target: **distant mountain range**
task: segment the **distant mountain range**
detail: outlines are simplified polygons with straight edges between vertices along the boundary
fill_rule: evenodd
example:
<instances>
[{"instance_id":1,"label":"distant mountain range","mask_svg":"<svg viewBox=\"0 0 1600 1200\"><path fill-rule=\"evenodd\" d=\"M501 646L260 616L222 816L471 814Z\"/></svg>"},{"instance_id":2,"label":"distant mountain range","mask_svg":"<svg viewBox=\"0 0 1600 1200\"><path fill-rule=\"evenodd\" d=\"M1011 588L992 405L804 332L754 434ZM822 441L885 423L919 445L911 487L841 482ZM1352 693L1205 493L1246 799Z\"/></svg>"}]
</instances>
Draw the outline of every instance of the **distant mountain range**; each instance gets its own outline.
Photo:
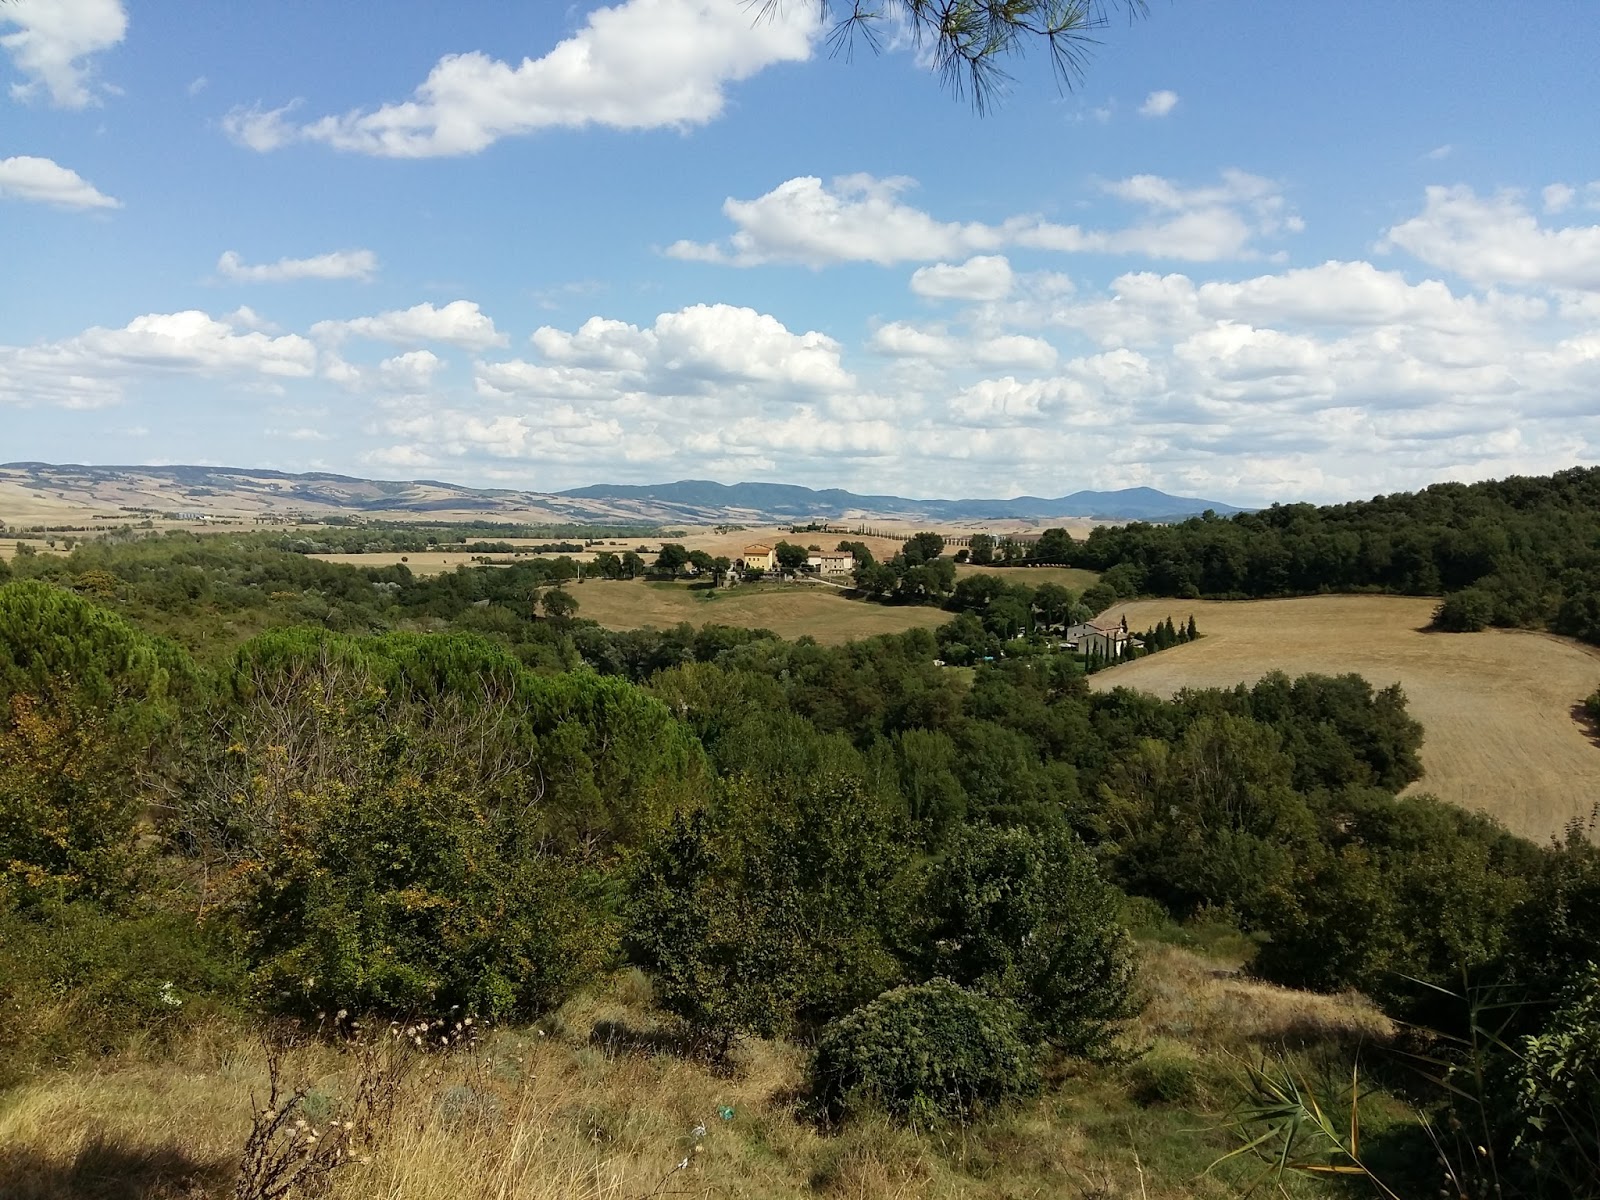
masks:
<instances>
[{"instance_id":1,"label":"distant mountain range","mask_svg":"<svg viewBox=\"0 0 1600 1200\"><path fill-rule=\"evenodd\" d=\"M699 479L659 485L594 485L560 492L560 496L580 499L646 501L690 508L758 512L787 519L868 515L954 521L994 519L1038 520L1054 517L1076 517L1156 521L1178 519L1211 510L1222 516L1246 510L1218 501L1172 495L1146 487L1107 491L1080 491L1056 498L1025 496L1009 499L913 499L884 495L862 495L839 489L815 490L795 485L760 483L723 484Z\"/></svg>"},{"instance_id":2,"label":"distant mountain range","mask_svg":"<svg viewBox=\"0 0 1600 1200\"><path fill-rule=\"evenodd\" d=\"M433 514L538 522L661 524L776 523L816 520L911 520L935 523L1071 518L1159 521L1175 520L1209 510L1223 516L1243 510L1219 501L1175 496L1149 488L1077 492L1055 498L1025 496L1012 499L918 499L769 483L722 484L698 479L646 486L602 484L553 493L510 489L477 489L435 480L379 481L329 473L294 474L262 469L203 466L93 466L19 462L0 465L0 515L40 522L89 508L107 516L135 511L189 512L220 516L359 514L394 516Z\"/></svg>"}]
</instances>

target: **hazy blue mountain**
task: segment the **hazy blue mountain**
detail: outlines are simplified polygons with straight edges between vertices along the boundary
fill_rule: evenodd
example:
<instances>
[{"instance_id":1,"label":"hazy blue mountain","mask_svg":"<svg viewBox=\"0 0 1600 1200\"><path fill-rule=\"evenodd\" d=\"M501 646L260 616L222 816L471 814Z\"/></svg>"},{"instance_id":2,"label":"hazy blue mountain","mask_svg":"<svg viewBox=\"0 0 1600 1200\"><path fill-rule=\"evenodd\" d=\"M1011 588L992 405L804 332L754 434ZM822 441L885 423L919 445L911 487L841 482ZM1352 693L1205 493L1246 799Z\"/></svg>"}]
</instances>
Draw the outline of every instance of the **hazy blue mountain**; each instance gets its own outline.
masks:
<instances>
[{"instance_id":1,"label":"hazy blue mountain","mask_svg":"<svg viewBox=\"0 0 1600 1200\"><path fill-rule=\"evenodd\" d=\"M1052 517L1101 517L1109 519L1169 520L1197 514L1209 509L1223 516L1243 510L1219 501L1172 495L1146 487L1107 491L1081 491L1055 498L1024 496L1011 499L912 499L894 496L857 494L839 489L814 490L803 486L762 483L723 484L702 480L687 480L657 485L598 484L559 493L563 498L628 500L694 508L745 511L790 519L800 517L838 517L855 512L946 520L1041 519Z\"/></svg>"},{"instance_id":2,"label":"hazy blue mountain","mask_svg":"<svg viewBox=\"0 0 1600 1200\"><path fill-rule=\"evenodd\" d=\"M653 485L600 484L554 493L526 490L473 488L438 480L383 481L322 472L295 474L265 469L186 465L128 466L20 462L0 464L0 484L115 506L125 511L142 507L232 511L434 512L467 511L489 517L498 512L543 513L547 518L580 522L715 523L725 521L776 523L816 520L900 519L933 522L1069 518L1168 521L1210 510L1222 516L1242 510L1218 501L1170 495L1150 488L1078 492L1055 498L1024 496L1011 499L918 499L771 483L724 484L696 479Z\"/></svg>"}]
</instances>

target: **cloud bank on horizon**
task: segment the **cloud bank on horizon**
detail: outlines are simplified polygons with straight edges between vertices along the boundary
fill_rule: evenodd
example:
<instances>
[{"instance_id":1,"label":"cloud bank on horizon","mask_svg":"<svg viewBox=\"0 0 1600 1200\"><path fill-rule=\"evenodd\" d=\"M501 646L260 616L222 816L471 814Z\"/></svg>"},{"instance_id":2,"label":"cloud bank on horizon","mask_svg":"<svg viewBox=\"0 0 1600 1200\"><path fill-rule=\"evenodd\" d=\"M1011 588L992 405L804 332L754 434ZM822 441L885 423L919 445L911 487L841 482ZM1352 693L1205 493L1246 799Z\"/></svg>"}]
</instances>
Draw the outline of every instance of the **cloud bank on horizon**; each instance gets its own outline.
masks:
<instances>
[{"instance_id":1,"label":"cloud bank on horizon","mask_svg":"<svg viewBox=\"0 0 1600 1200\"><path fill-rule=\"evenodd\" d=\"M205 30L133 0L19 0L0 9L8 136L0 162L0 218L20 235L0 292L14 316L0 332L0 459L187 461L430 476L551 489L602 480L764 479L908 494L1010 495L1146 485L1240 501L1347 498L1449 479L1544 471L1600 459L1600 157L1579 130L1600 86L1561 30L1533 29L1484 4L1480 25L1449 44L1423 40L1427 17L1372 2L1292 23L1237 0L1206 20L1177 9L1108 36L1081 94L1063 96L1022 63L1010 99L982 120L945 95L910 51L848 64L827 57L817 6L795 3L759 21L740 0L630 0L559 16L468 3L454 17L402 3L374 43L356 13L234 12ZM1389 46L1369 63L1370 95L1352 100L1308 65L1358 51L1377 25ZM1440 95L1441 84L1491 47L1515 63L1483 96ZM1569 118L1520 87L1517 63L1537 62L1544 84L1564 87Z\"/></svg>"}]
</instances>

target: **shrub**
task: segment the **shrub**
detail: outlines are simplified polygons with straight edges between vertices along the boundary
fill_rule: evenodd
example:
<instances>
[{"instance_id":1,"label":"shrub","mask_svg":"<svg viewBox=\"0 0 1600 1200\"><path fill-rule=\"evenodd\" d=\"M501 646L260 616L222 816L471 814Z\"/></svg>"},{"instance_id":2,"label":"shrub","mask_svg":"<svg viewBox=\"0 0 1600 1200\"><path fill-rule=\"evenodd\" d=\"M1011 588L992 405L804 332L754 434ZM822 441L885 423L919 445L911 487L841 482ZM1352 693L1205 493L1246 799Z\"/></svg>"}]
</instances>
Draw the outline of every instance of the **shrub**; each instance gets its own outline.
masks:
<instances>
[{"instance_id":1,"label":"shrub","mask_svg":"<svg viewBox=\"0 0 1600 1200\"><path fill-rule=\"evenodd\" d=\"M1495 601L1491 593L1479 588L1468 588L1449 594L1436 609L1433 618L1433 627L1450 632L1479 632L1490 624L1495 614Z\"/></svg>"},{"instance_id":2,"label":"shrub","mask_svg":"<svg viewBox=\"0 0 1600 1200\"><path fill-rule=\"evenodd\" d=\"M339 767L336 775L281 778L269 750L244 785L240 804L270 815L271 839L261 838L245 861L248 883L240 905L263 998L271 1006L303 1011L346 1007L405 1013L457 1006L487 1016L525 1015L555 1005L610 960L616 945L616 920L601 900L600 878L579 859L545 845L527 808L503 805L382 722L356 704L326 706L321 712L320 752Z\"/></svg>"},{"instance_id":3,"label":"shrub","mask_svg":"<svg viewBox=\"0 0 1600 1200\"><path fill-rule=\"evenodd\" d=\"M697 802L706 759L692 735L660 702L627 682L586 675L538 677L498 646L471 635L397 635L357 639L292 628L260 636L241 648L227 671L228 701L195 786L183 796L180 831L189 848L225 866L265 1001L289 1009L437 1010L455 1004L484 1015L506 1017L542 1011L615 960L619 929L616 904L622 862L677 812Z\"/></svg>"},{"instance_id":4,"label":"shrub","mask_svg":"<svg viewBox=\"0 0 1600 1200\"><path fill-rule=\"evenodd\" d=\"M1428 796L1397 797L1372 789L1350 789L1315 800L1323 845L1303 857L1294 906L1268 928L1271 935L1253 966L1260 975L1282 985L1325 991L1354 987L1418 1020L1425 1014L1409 1006L1428 1001L1459 981L1463 970L1477 971L1500 960L1517 942L1512 922L1540 858L1536 848L1509 835L1486 817L1466 812Z\"/></svg>"},{"instance_id":5,"label":"shrub","mask_svg":"<svg viewBox=\"0 0 1600 1200\"><path fill-rule=\"evenodd\" d=\"M1201 1063L1193 1053L1179 1043L1163 1040L1155 1044L1127 1070L1132 1094L1139 1103L1148 1105L1163 1104L1182 1106L1195 1103L1201 1096Z\"/></svg>"},{"instance_id":6,"label":"shrub","mask_svg":"<svg viewBox=\"0 0 1600 1200\"><path fill-rule=\"evenodd\" d=\"M192 915L157 911L132 915L111 913L93 902L81 900L62 905L46 905L29 912L0 913L0 1088L19 1079L31 1070L117 1049L134 1038L160 1044L214 1014L230 1010L242 991L244 967L224 928L197 925Z\"/></svg>"},{"instance_id":7,"label":"shrub","mask_svg":"<svg viewBox=\"0 0 1600 1200\"><path fill-rule=\"evenodd\" d=\"M155 789L152 785L171 746L176 697L193 685L192 671L179 650L138 633L119 618L75 594L34 580L0 586L0 902L63 901L77 896L120 897L133 890L136 826Z\"/></svg>"},{"instance_id":8,"label":"shrub","mask_svg":"<svg viewBox=\"0 0 1600 1200\"><path fill-rule=\"evenodd\" d=\"M830 1025L819 1038L809 1073L814 1096L835 1120L863 1107L876 1106L901 1119L921 1124L941 1119L961 1121L1038 1088L1039 1079L1033 1054L1020 1033L1021 1014L1009 1001L982 996L942 979L892 990Z\"/></svg>"},{"instance_id":9,"label":"shrub","mask_svg":"<svg viewBox=\"0 0 1600 1200\"><path fill-rule=\"evenodd\" d=\"M1541 1033L1525 1038L1513 1072L1514 1106L1519 1125L1515 1146L1518 1156L1539 1182L1566 1195L1589 1198L1600 1194L1600 1071L1600 968L1587 963L1557 1000L1556 1009Z\"/></svg>"},{"instance_id":10,"label":"shrub","mask_svg":"<svg viewBox=\"0 0 1600 1200\"><path fill-rule=\"evenodd\" d=\"M905 856L903 826L893 805L850 777L829 773L801 785L744 777L730 784L714 807L682 818L643 858L633 881L628 910L629 939L637 959L650 970L662 1005L726 1048L740 1034L778 1035L826 1022L878 994L901 978L900 967L886 945L886 931L895 927L895 883Z\"/></svg>"},{"instance_id":11,"label":"shrub","mask_svg":"<svg viewBox=\"0 0 1600 1200\"><path fill-rule=\"evenodd\" d=\"M923 904L932 915L924 940L928 973L1016 1003L1039 1036L1071 1054L1103 1051L1135 1007L1132 1000L1134 969L1131 942L1121 923L1122 897L1101 879L1091 856L1073 834L1062 829L966 827L954 836L947 858L931 874Z\"/></svg>"}]
</instances>

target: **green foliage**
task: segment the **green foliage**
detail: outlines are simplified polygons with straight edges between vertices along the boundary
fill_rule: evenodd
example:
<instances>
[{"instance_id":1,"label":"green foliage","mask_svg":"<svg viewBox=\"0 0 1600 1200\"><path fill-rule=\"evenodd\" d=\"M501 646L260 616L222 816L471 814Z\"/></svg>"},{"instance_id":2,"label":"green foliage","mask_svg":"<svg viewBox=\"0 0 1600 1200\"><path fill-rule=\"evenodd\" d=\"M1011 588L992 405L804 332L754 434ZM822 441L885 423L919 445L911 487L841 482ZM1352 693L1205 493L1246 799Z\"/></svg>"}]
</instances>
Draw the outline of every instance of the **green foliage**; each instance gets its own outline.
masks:
<instances>
[{"instance_id":1,"label":"green foliage","mask_svg":"<svg viewBox=\"0 0 1600 1200\"><path fill-rule=\"evenodd\" d=\"M104 712L68 693L65 697L12 695L8 711L0 715L0 906L89 895L112 900L135 890L140 857L135 847L135 830L145 802L139 788L128 784L138 746L112 732Z\"/></svg>"},{"instance_id":2,"label":"green foliage","mask_svg":"<svg viewBox=\"0 0 1600 1200\"><path fill-rule=\"evenodd\" d=\"M908 565L918 565L933 561L942 555L944 547L944 539L941 535L931 532L920 532L911 536L904 544L901 555Z\"/></svg>"},{"instance_id":3,"label":"green foliage","mask_svg":"<svg viewBox=\"0 0 1600 1200\"><path fill-rule=\"evenodd\" d=\"M194 681L181 652L138 633L118 617L71 593L34 580L0 586L0 904L89 895L115 900L135 887L135 827L155 792L155 782L176 716L176 703Z\"/></svg>"},{"instance_id":4,"label":"green foliage","mask_svg":"<svg viewBox=\"0 0 1600 1200\"><path fill-rule=\"evenodd\" d=\"M1432 622L1435 628L1449 632L1478 632L1492 623L1495 613L1495 606L1493 596L1483 589L1474 587L1460 590L1447 596L1434 612Z\"/></svg>"},{"instance_id":5,"label":"green foliage","mask_svg":"<svg viewBox=\"0 0 1600 1200\"><path fill-rule=\"evenodd\" d=\"M827 775L782 785L745 779L729 783L714 807L679 819L637 866L628 906L629 940L639 961L653 972L660 1003L724 1046L742 1032L770 1036L829 1021L896 983L900 970L885 942L897 909L895 885L906 854L901 823L888 803L849 778Z\"/></svg>"},{"instance_id":6,"label":"green foliage","mask_svg":"<svg viewBox=\"0 0 1600 1200\"><path fill-rule=\"evenodd\" d=\"M683 545L676 543L665 543L659 550L653 566L653 573L674 577L680 574L689 561L689 554Z\"/></svg>"},{"instance_id":7,"label":"green foliage","mask_svg":"<svg viewBox=\"0 0 1600 1200\"><path fill-rule=\"evenodd\" d=\"M1196 713L1220 707L1268 724L1278 732L1293 763L1294 788L1307 793L1321 789L1336 790L1349 786L1375 786L1396 792L1423 775L1418 751L1423 739L1423 726L1407 714L1405 694L1398 684L1376 690L1361 676L1307 674L1291 680L1281 672L1271 672L1249 689L1242 685L1230 693L1184 694L1179 701Z\"/></svg>"},{"instance_id":8,"label":"green foliage","mask_svg":"<svg viewBox=\"0 0 1600 1200\"><path fill-rule=\"evenodd\" d=\"M1074 543L1069 533L1063 528L1049 528L1044 531L1034 546L1030 561L1046 564L1069 565L1074 559Z\"/></svg>"},{"instance_id":9,"label":"green foliage","mask_svg":"<svg viewBox=\"0 0 1600 1200\"><path fill-rule=\"evenodd\" d=\"M1015 1003L1026 1016L1031 1032L1070 1054L1093 1054L1105 1051L1135 1007L1133 1000L1134 965L1131 941L1120 923L1122 897L1101 879L1092 857L1074 836L1059 828L1046 831L970 826L955 832L944 860L932 872L919 909L928 915L920 937L927 973Z\"/></svg>"},{"instance_id":10,"label":"green foliage","mask_svg":"<svg viewBox=\"0 0 1600 1200\"><path fill-rule=\"evenodd\" d=\"M192 669L177 647L134 630L124 619L69 591L36 580L22 580L0 587L0 700L21 693L59 692L65 683L86 702L108 709L121 707L123 723L153 728L172 716L173 707L194 683Z\"/></svg>"},{"instance_id":11,"label":"green foliage","mask_svg":"<svg viewBox=\"0 0 1600 1200\"><path fill-rule=\"evenodd\" d=\"M1141 1103L1149 1105L1159 1104L1186 1106L1194 1103L1201 1097L1203 1067L1196 1055L1179 1043L1163 1040L1151 1047L1129 1067L1128 1074L1134 1097Z\"/></svg>"},{"instance_id":12,"label":"green foliage","mask_svg":"<svg viewBox=\"0 0 1600 1200\"><path fill-rule=\"evenodd\" d=\"M1526 892L1536 853L1486 819L1426 797L1397 797L1370 789L1353 789L1317 802L1322 850L1307 856L1295 906L1271 927L1273 936L1256 958L1255 970L1276 982L1323 991L1354 986L1397 1009L1415 1014L1415 1005L1435 994L1415 986L1413 978L1438 987L1458 986L1464 972L1476 973L1498 961L1509 948L1513 918Z\"/></svg>"},{"instance_id":13,"label":"green foliage","mask_svg":"<svg viewBox=\"0 0 1600 1200\"><path fill-rule=\"evenodd\" d=\"M1578 965L1592 959L1600 942L1600 847L1593 839L1593 823L1573 822L1565 838L1540 855L1536 863L1520 872L1528 882L1528 897L1516 917L1511 936L1511 972L1517 984L1534 996L1551 996L1563 989Z\"/></svg>"},{"instance_id":14,"label":"green foliage","mask_svg":"<svg viewBox=\"0 0 1600 1200\"><path fill-rule=\"evenodd\" d=\"M537 676L501 647L476 636L396 634L357 640L302 628L268 633L241 647L225 677L244 726L230 734L229 741L257 742L263 724L283 724L285 715L309 708L308 718L319 716L313 699L329 692L372 709L364 718L397 733L488 804L520 807L540 832L605 853L639 847L678 810L698 804L708 768L695 738L654 697L625 681L583 673ZM296 762L322 762L311 739L298 746ZM309 740L319 729L314 719L292 726Z\"/></svg>"},{"instance_id":15,"label":"green foliage","mask_svg":"<svg viewBox=\"0 0 1600 1200\"><path fill-rule=\"evenodd\" d=\"M528 1014L559 1002L616 954L617 921L608 898L615 866L678 812L697 804L706 762L692 735L656 700L631 684L588 674L537 677L492 643L468 635L395 635L358 641L306 629L270 633L242 647L227 675L230 700L218 742L183 815L185 836L199 852L232 865L262 994L276 1006L376 1008L397 1011L456 1003L486 1015Z\"/></svg>"},{"instance_id":16,"label":"green foliage","mask_svg":"<svg viewBox=\"0 0 1600 1200\"><path fill-rule=\"evenodd\" d=\"M808 558L808 552L805 546L780 540L774 547L774 555L778 567L782 572L795 573L805 566Z\"/></svg>"},{"instance_id":17,"label":"green foliage","mask_svg":"<svg viewBox=\"0 0 1600 1200\"><path fill-rule=\"evenodd\" d=\"M1547 477L1515 477L1469 485L1450 483L1343 505L1288 504L1222 519L1206 516L1164 526L1140 522L1096 528L1074 553L1074 565L1105 572L1124 566L1138 569L1142 591L1165 595L1200 595L1233 598L1376 590L1417 595L1444 595L1439 628L1480 629L1484 624L1543 627L1589 641L1600 641L1600 575L1592 551L1600 534L1600 467L1571 468Z\"/></svg>"},{"instance_id":18,"label":"green foliage","mask_svg":"<svg viewBox=\"0 0 1600 1200\"><path fill-rule=\"evenodd\" d=\"M1514 1114L1518 1122L1513 1153L1548 1193L1583 1198L1600 1197L1600 970L1592 962L1576 973L1560 996L1542 1031L1524 1038L1512 1072Z\"/></svg>"},{"instance_id":19,"label":"green foliage","mask_svg":"<svg viewBox=\"0 0 1600 1200\"><path fill-rule=\"evenodd\" d=\"M1293 904L1297 865L1314 847L1317 835L1309 808L1291 784L1293 766L1274 731L1247 719L1224 713L1197 718L1175 743L1146 740L1110 769L1104 785L1108 819L1117 845L1116 871L1129 889L1154 897L1176 913L1187 915L1204 906L1231 908L1250 929L1274 925Z\"/></svg>"},{"instance_id":20,"label":"green foliage","mask_svg":"<svg viewBox=\"0 0 1600 1200\"><path fill-rule=\"evenodd\" d=\"M541 607L546 617L555 620L565 620L571 618L579 608L579 602L576 596L562 588L558 587L545 592L541 599Z\"/></svg>"},{"instance_id":21,"label":"green foliage","mask_svg":"<svg viewBox=\"0 0 1600 1200\"><path fill-rule=\"evenodd\" d=\"M1038 1089L1039 1079L1032 1051L1020 1033L1020 1014L1011 1002L977 994L941 978L927 983L892 990L830 1025L819 1038L810 1069L811 1088L820 1105L836 1119L867 1108L880 1108L898 1118L921 1126L944 1120L964 1121Z\"/></svg>"},{"instance_id":22,"label":"green foliage","mask_svg":"<svg viewBox=\"0 0 1600 1200\"><path fill-rule=\"evenodd\" d=\"M272 1006L304 1011L339 1007L400 1012L460 1007L494 1018L533 1013L558 1003L611 958L616 928L599 901L598 879L581 862L547 851L522 812L472 788L432 746L411 744L364 699L340 697L320 704L317 755L338 765L328 772L299 771L285 781L270 747L238 802L270 810L270 835L244 863L248 873L240 903L261 995Z\"/></svg>"},{"instance_id":23,"label":"green foliage","mask_svg":"<svg viewBox=\"0 0 1600 1200\"><path fill-rule=\"evenodd\" d=\"M1088 587L1082 595L1081 600L1091 613L1096 615L1103 612L1117 602L1119 595L1116 589L1110 584L1102 580Z\"/></svg>"},{"instance_id":24,"label":"green foliage","mask_svg":"<svg viewBox=\"0 0 1600 1200\"><path fill-rule=\"evenodd\" d=\"M957 747L948 734L936 730L910 729L895 734L892 742L897 785L911 821L926 831L927 840L937 841L945 831L956 825L965 816L967 800L958 776L960 766Z\"/></svg>"},{"instance_id":25,"label":"green foliage","mask_svg":"<svg viewBox=\"0 0 1600 1200\"><path fill-rule=\"evenodd\" d=\"M192 914L161 911L113 912L88 900L46 905L27 913L0 911L0 1088L21 1081L28 1072L119 1049L134 1039L160 1044L216 1015L231 1011L242 995L244 965L223 928L197 923Z\"/></svg>"}]
</instances>

